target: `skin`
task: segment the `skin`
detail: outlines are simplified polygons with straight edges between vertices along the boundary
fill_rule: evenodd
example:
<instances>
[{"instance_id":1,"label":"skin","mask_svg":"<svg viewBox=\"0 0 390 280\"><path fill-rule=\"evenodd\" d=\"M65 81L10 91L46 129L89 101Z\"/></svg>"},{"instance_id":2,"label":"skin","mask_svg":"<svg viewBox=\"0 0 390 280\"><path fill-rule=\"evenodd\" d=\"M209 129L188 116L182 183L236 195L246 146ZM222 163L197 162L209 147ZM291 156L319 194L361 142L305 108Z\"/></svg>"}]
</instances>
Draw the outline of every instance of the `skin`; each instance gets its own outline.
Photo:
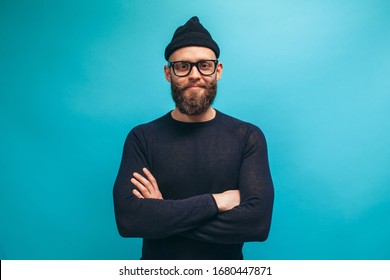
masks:
<instances>
[{"instance_id":1,"label":"skin","mask_svg":"<svg viewBox=\"0 0 390 280\"><path fill-rule=\"evenodd\" d=\"M190 74L184 77L177 77L169 66L164 66L164 72L166 80L170 83L174 83L179 86L193 85L192 86L184 90L183 94L195 93L200 96L204 94L206 90L200 85L205 84L209 84L214 81L218 81L222 75L223 65L218 63L215 74L209 76L205 76L200 73L195 66L192 68ZM143 168L143 175L136 172L133 175L131 182L137 189L133 189L133 194L140 199L164 199L159 189L157 181L152 174L147 168ZM202 60L215 60L216 58L215 53L210 49L203 47L190 46L179 49L172 53L168 61L183 61L196 62ZM229 190L222 193L212 194L216 202L218 208L221 212L230 210L240 204L240 195L239 190ZM177 121L186 122L204 122L214 119L216 115L216 111L210 106L204 113L197 115L190 115L184 114L176 108L171 112L172 117Z\"/></svg>"}]
</instances>

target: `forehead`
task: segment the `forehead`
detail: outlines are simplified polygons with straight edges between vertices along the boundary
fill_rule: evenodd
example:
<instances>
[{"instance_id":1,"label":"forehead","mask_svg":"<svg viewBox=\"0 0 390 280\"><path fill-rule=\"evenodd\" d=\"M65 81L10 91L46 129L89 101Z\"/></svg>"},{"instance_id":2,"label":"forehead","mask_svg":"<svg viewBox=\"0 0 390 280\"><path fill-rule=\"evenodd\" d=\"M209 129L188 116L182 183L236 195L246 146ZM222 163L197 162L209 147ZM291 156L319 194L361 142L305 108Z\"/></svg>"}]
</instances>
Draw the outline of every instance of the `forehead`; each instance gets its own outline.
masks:
<instances>
[{"instance_id":1,"label":"forehead","mask_svg":"<svg viewBox=\"0 0 390 280\"><path fill-rule=\"evenodd\" d=\"M169 59L171 61L181 61L179 60L194 62L201 60L212 60L216 59L215 53L210 49L205 47L191 46L187 47L184 47L179 49L172 53Z\"/></svg>"}]
</instances>

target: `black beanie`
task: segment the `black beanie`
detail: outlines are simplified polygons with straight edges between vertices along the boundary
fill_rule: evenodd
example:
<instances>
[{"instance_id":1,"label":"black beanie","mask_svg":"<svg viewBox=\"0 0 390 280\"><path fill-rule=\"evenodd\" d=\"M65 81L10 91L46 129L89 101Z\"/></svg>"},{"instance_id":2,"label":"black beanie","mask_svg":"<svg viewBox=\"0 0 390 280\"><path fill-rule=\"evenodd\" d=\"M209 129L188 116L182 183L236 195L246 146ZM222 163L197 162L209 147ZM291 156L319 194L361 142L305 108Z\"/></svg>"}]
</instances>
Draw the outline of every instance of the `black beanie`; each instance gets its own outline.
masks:
<instances>
[{"instance_id":1,"label":"black beanie","mask_svg":"<svg viewBox=\"0 0 390 280\"><path fill-rule=\"evenodd\" d=\"M198 17L194 16L183 25L177 28L170 43L168 45L165 50L165 58L168 62L169 57L174 51L183 47L192 46L199 46L208 48L212 50L215 54L218 59L220 52L218 45L212 38L210 34L203 26L199 21Z\"/></svg>"}]
</instances>

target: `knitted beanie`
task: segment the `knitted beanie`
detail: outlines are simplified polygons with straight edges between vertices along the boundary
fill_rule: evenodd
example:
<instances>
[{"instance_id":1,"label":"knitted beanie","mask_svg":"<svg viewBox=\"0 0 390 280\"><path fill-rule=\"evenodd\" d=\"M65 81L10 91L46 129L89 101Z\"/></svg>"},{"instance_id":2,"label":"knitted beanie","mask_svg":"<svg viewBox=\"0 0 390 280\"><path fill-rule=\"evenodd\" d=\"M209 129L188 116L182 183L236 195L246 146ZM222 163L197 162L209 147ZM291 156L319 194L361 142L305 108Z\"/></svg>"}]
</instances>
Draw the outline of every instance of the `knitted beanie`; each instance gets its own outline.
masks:
<instances>
[{"instance_id":1,"label":"knitted beanie","mask_svg":"<svg viewBox=\"0 0 390 280\"><path fill-rule=\"evenodd\" d=\"M220 52L218 45L212 38L210 34L203 26L199 21L198 17L194 16L183 25L177 28L170 43L168 45L165 50L165 58L167 61L172 53L176 50L184 47L191 46L199 46L208 48L212 50L215 54L218 59Z\"/></svg>"}]
</instances>

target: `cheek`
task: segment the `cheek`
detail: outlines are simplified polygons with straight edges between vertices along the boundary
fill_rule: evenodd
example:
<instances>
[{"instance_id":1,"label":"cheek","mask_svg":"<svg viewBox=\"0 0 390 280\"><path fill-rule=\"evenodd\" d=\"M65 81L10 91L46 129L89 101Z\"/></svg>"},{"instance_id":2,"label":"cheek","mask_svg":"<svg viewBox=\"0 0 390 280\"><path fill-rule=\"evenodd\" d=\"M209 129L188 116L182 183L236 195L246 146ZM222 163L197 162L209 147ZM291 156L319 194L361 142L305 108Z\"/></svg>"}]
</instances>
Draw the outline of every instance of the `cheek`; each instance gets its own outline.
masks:
<instances>
[{"instance_id":1,"label":"cheek","mask_svg":"<svg viewBox=\"0 0 390 280\"><path fill-rule=\"evenodd\" d=\"M171 77L171 82L172 84L180 87L186 85L188 82L185 80L187 79L181 78L174 77L176 78Z\"/></svg>"},{"instance_id":2,"label":"cheek","mask_svg":"<svg viewBox=\"0 0 390 280\"><path fill-rule=\"evenodd\" d=\"M205 83L207 83L207 85L211 85L215 84L218 80L219 79L217 75L211 77L207 77L207 79L204 79Z\"/></svg>"}]
</instances>

